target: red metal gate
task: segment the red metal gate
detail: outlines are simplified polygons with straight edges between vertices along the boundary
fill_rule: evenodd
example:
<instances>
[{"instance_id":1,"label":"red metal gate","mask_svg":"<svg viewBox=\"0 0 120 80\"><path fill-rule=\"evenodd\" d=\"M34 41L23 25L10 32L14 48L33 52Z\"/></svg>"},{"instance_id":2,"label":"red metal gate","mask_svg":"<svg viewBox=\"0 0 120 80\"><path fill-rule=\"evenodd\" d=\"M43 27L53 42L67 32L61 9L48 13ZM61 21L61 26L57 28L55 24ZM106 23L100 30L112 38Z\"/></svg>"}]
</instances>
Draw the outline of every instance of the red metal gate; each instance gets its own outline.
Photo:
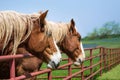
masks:
<instances>
[{"instance_id":1,"label":"red metal gate","mask_svg":"<svg viewBox=\"0 0 120 80\"><path fill-rule=\"evenodd\" d=\"M81 77L81 80L84 80L93 79L95 75L102 75L102 71L106 70L110 70L113 67L119 64L120 62L120 48L108 48L98 47L96 48L91 48L85 49L86 57L85 61L80 65L82 66L76 67L72 66L73 62L68 58L69 59L63 59L63 61L67 60L69 62L65 64L60 66L57 70L53 70L55 71L60 70L66 70L68 71L68 75L62 76L55 76L51 73L54 72L50 69L47 69L41 70L37 72L33 72L29 74L32 76L34 76L47 73L49 75L43 78L47 78L48 80L57 79L69 80L73 78L75 78L79 80ZM16 77L15 76L15 59L26 57L33 56L31 55L27 55L29 54L22 55L22 54L20 55L16 55L12 56L14 55L4 56L0 56L0 62L4 60L9 60L10 62L10 80L15 80L24 79L28 77L24 75L23 75ZM77 71L73 73L72 71L74 70L77 69ZM87 75L86 73L87 70ZM41 79L43 79L42 77Z\"/></svg>"}]
</instances>

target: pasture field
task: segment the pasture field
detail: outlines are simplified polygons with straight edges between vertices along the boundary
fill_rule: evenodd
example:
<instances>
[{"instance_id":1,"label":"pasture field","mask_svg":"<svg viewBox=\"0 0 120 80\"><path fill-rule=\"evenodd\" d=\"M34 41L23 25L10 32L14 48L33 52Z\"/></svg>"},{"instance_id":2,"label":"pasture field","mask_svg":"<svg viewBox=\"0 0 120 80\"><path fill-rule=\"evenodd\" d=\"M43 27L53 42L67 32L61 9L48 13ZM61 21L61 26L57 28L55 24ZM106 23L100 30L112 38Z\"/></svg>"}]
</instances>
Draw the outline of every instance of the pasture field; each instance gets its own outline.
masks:
<instances>
[{"instance_id":1,"label":"pasture field","mask_svg":"<svg viewBox=\"0 0 120 80\"><path fill-rule=\"evenodd\" d=\"M118 65L109 71L107 72L102 74L102 76L98 77L97 80L120 80L120 64Z\"/></svg>"},{"instance_id":2,"label":"pasture field","mask_svg":"<svg viewBox=\"0 0 120 80\"><path fill-rule=\"evenodd\" d=\"M82 41L84 45L85 44L98 44L96 45L101 46L111 48L115 48L119 47L120 49L120 38L113 38L111 39L106 39L96 40L86 41ZM68 75L68 71L66 70L54 70L53 72L52 70L52 75L55 76L67 76ZM93 59L93 64L97 63L99 60L98 56L97 58ZM98 48L97 50L95 50L93 51L93 55L97 55L99 52ZM89 66L90 65L90 61L85 61L84 64L85 66ZM38 78L38 79L39 80L39 78L43 77L45 77L49 74L45 74L37 76ZM44 63L41 68L42 69L46 69L47 65ZM88 70L83 73L86 75L90 74L90 70ZM93 71L97 71L95 70L99 69L99 65L97 66L94 68L93 67ZM59 64L62 65L67 63L67 61L63 61ZM89 51L85 51L86 55L87 58L89 55ZM72 73L74 73L78 71L78 69L74 69L73 71L72 69ZM66 54L62 54L63 59L64 58L67 58ZM79 80L81 79L75 78L71 79L74 80ZM95 76L94 79L96 79L99 75L99 74ZM61 79L52 79L55 80L63 80ZM71 67L76 67L74 65Z\"/></svg>"},{"instance_id":3,"label":"pasture field","mask_svg":"<svg viewBox=\"0 0 120 80\"><path fill-rule=\"evenodd\" d=\"M83 44L92 44L93 45L94 44L100 46L111 48L120 48L120 37L116 38L108 38L102 39L96 40L98 39L94 40L83 40Z\"/></svg>"}]
</instances>

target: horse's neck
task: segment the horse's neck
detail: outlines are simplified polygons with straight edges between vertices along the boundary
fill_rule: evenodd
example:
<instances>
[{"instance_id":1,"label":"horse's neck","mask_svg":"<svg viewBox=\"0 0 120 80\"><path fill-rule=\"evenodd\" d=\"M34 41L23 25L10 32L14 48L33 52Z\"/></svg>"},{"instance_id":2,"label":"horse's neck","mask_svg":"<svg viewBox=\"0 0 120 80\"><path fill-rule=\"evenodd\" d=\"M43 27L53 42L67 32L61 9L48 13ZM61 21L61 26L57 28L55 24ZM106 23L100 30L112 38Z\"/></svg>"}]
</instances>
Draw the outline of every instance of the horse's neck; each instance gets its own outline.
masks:
<instances>
[{"instance_id":1,"label":"horse's neck","mask_svg":"<svg viewBox=\"0 0 120 80\"><path fill-rule=\"evenodd\" d=\"M60 43L64 38L68 31L68 24L66 23L56 23L48 21L46 23L46 31L51 32L52 32L52 35L56 42L56 43Z\"/></svg>"}]
</instances>

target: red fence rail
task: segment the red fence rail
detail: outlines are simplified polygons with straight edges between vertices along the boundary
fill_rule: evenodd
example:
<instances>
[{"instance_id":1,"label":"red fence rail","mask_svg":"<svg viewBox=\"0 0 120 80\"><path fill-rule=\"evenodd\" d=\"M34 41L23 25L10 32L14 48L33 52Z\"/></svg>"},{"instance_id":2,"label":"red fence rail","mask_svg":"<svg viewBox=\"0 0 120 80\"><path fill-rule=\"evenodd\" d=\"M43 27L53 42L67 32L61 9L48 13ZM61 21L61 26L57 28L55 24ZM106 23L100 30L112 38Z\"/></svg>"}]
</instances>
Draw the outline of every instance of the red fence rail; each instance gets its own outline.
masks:
<instances>
[{"instance_id":1,"label":"red fence rail","mask_svg":"<svg viewBox=\"0 0 120 80\"><path fill-rule=\"evenodd\" d=\"M37 72L33 72L29 74L32 76L34 76L41 75L46 73L49 74L45 77L39 77L42 79L47 78L45 79L52 80L53 78L56 79L70 80L74 78L78 79L78 80L82 79L80 80L87 80L92 79L90 80L94 79L95 75L102 75L103 71L107 71L111 69L113 67L119 64L120 64L120 48L108 48L98 47L96 48L91 48L85 49L86 57L85 61L80 65L82 66L76 67L72 65L73 63L69 58L67 59L63 59L63 61L64 61L68 60L67 61L69 62L65 64L60 66L57 70L53 70L55 71L62 70L67 70L68 74L64 76L55 76L51 73L54 72L50 69L47 69L41 70ZM11 56L13 55L5 56L0 56L0 62L5 60L9 60L10 62L11 67L10 68L10 80L18 80L28 78L26 75L20 75L22 76L15 77L15 59L26 57L33 56L31 55L26 54L24 55L20 54L22 55L17 55ZM74 71L75 70L77 71Z\"/></svg>"}]
</instances>

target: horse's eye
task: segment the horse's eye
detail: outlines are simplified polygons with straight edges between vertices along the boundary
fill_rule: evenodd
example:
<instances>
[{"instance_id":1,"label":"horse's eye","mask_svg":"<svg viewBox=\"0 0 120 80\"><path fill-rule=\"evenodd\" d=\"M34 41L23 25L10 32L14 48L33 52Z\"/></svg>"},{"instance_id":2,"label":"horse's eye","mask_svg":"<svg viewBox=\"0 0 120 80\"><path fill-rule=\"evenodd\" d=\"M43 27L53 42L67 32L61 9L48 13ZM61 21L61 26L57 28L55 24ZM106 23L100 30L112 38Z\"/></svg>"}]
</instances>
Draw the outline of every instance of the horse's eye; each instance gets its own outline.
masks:
<instances>
[{"instance_id":1,"label":"horse's eye","mask_svg":"<svg viewBox=\"0 0 120 80\"><path fill-rule=\"evenodd\" d=\"M44 26L44 24L40 24L41 30L43 33L45 31Z\"/></svg>"},{"instance_id":2,"label":"horse's eye","mask_svg":"<svg viewBox=\"0 0 120 80\"><path fill-rule=\"evenodd\" d=\"M44 27L44 24L42 23L41 22L40 27Z\"/></svg>"},{"instance_id":3,"label":"horse's eye","mask_svg":"<svg viewBox=\"0 0 120 80\"><path fill-rule=\"evenodd\" d=\"M78 40L81 41L81 38L79 36Z\"/></svg>"}]
</instances>

